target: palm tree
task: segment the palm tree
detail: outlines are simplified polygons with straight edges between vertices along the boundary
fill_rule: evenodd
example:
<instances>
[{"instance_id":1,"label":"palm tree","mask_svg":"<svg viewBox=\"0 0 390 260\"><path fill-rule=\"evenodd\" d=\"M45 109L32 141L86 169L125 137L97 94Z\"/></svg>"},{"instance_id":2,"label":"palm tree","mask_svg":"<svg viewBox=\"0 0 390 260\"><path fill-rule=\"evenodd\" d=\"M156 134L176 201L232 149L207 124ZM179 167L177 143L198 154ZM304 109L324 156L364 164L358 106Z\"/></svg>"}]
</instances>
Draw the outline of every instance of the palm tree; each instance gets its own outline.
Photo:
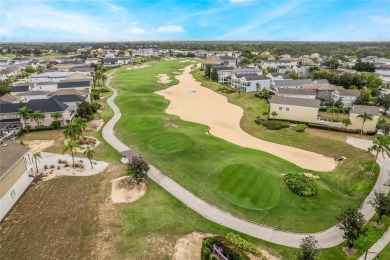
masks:
<instances>
[{"instance_id":1,"label":"palm tree","mask_svg":"<svg viewBox=\"0 0 390 260\"><path fill-rule=\"evenodd\" d=\"M274 117L278 115L279 114L275 111L272 111L271 114L274 121Z\"/></svg>"},{"instance_id":2,"label":"palm tree","mask_svg":"<svg viewBox=\"0 0 390 260\"><path fill-rule=\"evenodd\" d=\"M94 156L95 152L96 151L92 150L90 146L87 146L86 149L83 154L89 159L91 166L92 170L93 169L92 160Z\"/></svg>"},{"instance_id":3,"label":"palm tree","mask_svg":"<svg viewBox=\"0 0 390 260\"><path fill-rule=\"evenodd\" d=\"M25 128L27 124L26 123L26 119L29 118L31 110L29 109L25 106L23 107L18 109L16 113L23 121L24 122L24 126Z\"/></svg>"},{"instance_id":4,"label":"palm tree","mask_svg":"<svg viewBox=\"0 0 390 260\"><path fill-rule=\"evenodd\" d=\"M331 114L333 120L333 115L337 112L337 108L333 107L329 108L326 110L327 115L328 114Z\"/></svg>"},{"instance_id":5,"label":"palm tree","mask_svg":"<svg viewBox=\"0 0 390 260\"><path fill-rule=\"evenodd\" d=\"M341 104L336 108L337 110L337 120L339 116L339 114L340 112L344 114L345 112L344 106L345 105Z\"/></svg>"},{"instance_id":6,"label":"palm tree","mask_svg":"<svg viewBox=\"0 0 390 260\"><path fill-rule=\"evenodd\" d=\"M97 81L98 85L100 80L101 79L103 74L102 73L100 70L97 70L95 73L95 77Z\"/></svg>"},{"instance_id":7,"label":"palm tree","mask_svg":"<svg viewBox=\"0 0 390 260\"><path fill-rule=\"evenodd\" d=\"M62 114L58 112L53 112L55 113L51 114L51 116L54 120L56 124L56 128L60 127L59 126L59 121L58 123L59 118L62 118Z\"/></svg>"},{"instance_id":8,"label":"palm tree","mask_svg":"<svg viewBox=\"0 0 390 260\"><path fill-rule=\"evenodd\" d=\"M45 117L40 110L34 110L30 115L30 119L36 122L37 126L39 126L39 120L44 118Z\"/></svg>"},{"instance_id":9,"label":"palm tree","mask_svg":"<svg viewBox=\"0 0 390 260\"><path fill-rule=\"evenodd\" d=\"M342 122L345 126L345 129L350 125L352 124L351 120L348 118L344 118L342 121Z\"/></svg>"},{"instance_id":10,"label":"palm tree","mask_svg":"<svg viewBox=\"0 0 390 260\"><path fill-rule=\"evenodd\" d=\"M260 92L260 84L258 81L256 84L256 91L259 92Z\"/></svg>"},{"instance_id":11,"label":"palm tree","mask_svg":"<svg viewBox=\"0 0 390 260\"><path fill-rule=\"evenodd\" d=\"M80 128L82 130L81 132L85 131L85 130L87 126L87 119L80 117L76 117L73 121L73 123L77 124Z\"/></svg>"},{"instance_id":12,"label":"palm tree","mask_svg":"<svg viewBox=\"0 0 390 260\"><path fill-rule=\"evenodd\" d=\"M82 130L79 125L73 122L65 125L64 135L68 138L68 137L72 139L70 140L75 140L80 136L82 135Z\"/></svg>"},{"instance_id":13,"label":"palm tree","mask_svg":"<svg viewBox=\"0 0 390 260\"><path fill-rule=\"evenodd\" d=\"M37 163L41 157L41 153L40 152L36 152L32 155L34 162L35 160L36 172L38 175L38 171L39 172Z\"/></svg>"},{"instance_id":14,"label":"palm tree","mask_svg":"<svg viewBox=\"0 0 390 260\"><path fill-rule=\"evenodd\" d=\"M376 137L374 141L372 146L368 148L368 150L370 153L374 152L376 153L375 158L375 162L373 163L372 174L373 174L374 169L376 160L377 160L379 154L380 152L385 159L385 154L387 154L387 156L390 156L390 138L387 136L381 135L377 137Z\"/></svg>"},{"instance_id":15,"label":"palm tree","mask_svg":"<svg viewBox=\"0 0 390 260\"><path fill-rule=\"evenodd\" d=\"M372 121L373 120L373 116L372 115L367 113L368 112L364 112L364 114L361 114L356 117L358 117L363 119L362 127L361 129L361 133L363 133L363 130L365 122L368 120Z\"/></svg>"},{"instance_id":16,"label":"palm tree","mask_svg":"<svg viewBox=\"0 0 390 260\"><path fill-rule=\"evenodd\" d=\"M104 86L107 80L107 76L104 74L102 74L101 80L102 78L103 86Z\"/></svg>"},{"instance_id":17,"label":"palm tree","mask_svg":"<svg viewBox=\"0 0 390 260\"><path fill-rule=\"evenodd\" d=\"M77 148L78 148L81 146L73 140L71 140L64 145L62 150L61 154L69 153L72 157L73 164L73 168L75 168L74 156L77 152Z\"/></svg>"}]
</instances>

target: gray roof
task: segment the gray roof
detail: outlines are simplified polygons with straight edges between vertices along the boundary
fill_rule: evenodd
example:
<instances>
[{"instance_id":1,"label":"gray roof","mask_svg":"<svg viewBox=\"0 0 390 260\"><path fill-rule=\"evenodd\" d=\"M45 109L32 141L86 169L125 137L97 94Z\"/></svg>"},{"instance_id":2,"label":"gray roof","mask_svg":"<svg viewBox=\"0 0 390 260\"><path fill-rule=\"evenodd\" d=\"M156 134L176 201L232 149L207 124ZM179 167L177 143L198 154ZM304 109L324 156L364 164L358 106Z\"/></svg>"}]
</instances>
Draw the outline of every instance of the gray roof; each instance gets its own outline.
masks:
<instances>
[{"instance_id":1,"label":"gray roof","mask_svg":"<svg viewBox=\"0 0 390 260\"><path fill-rule=\"evenodd\" d=\"M340 90L335 90L340 94L338 95L345 96L356 96L356 97L360 95L360 90L354 89L338 89Z\"/></svg>"},{"instance_id":2,"label":"gray roof","mask_svg":"<svg viewBox=\"0 0 390 260\"><path fill-rule=\"evenodd\" d=\"M357 114L359 114L360 115L365 113L370 114L373 116L380 116L379 107L373 106L357 105L353 105L351 111L350 109L350 113Z\"/></svg>"},{"instance_id":3,"label":"gray roof","mask_svg":"<svg viewBox=\"0 0 390 260\"><path fill-rule=\"evenodd\" d=\"M0 145L0 178L1 178L23 157L30 149L27 147L14 142L7 142L4 144Z\"/></svg>"},{"instance_id":4,"label":"gray roof","mask_svg":"<svg viewBox=\"0 0 390 260\"><path fill-rule=\"evenodd\" d=\"M317 79L313 81L317 82L319 84L324 84L325 83L330 84L328 80L326 79Z\"/></svg>"},{"instance_id":5,"label":"gray roof","mask_svg":"<svg viewBox=\"0 0 390 260\"><path fill-rule=\"evenodd\" d=\"M25 91L27 92L22 92L15 95L18 96L32 96L43 95L47 95L52 92L48 91Z\"/></svg>"},{"instance_id":6,"label":"gray roof","mask_svg":"<svg viewBox=\"0 0 390 260\"><path fill-rule=\"evenodd\" d=\"M30 109L33 110L39 110L44 113L58 112L62 112L66 110L69 106L57 100L53 97L52 97L48 99L32 99L25 103L17 103L1 102L0 109L0 114L9 114L16 113L18 109L23 107L25 106Z\"/></svg>"},{"instance_id":7,"label":"gray roof","mask_svg":"<svg viewBox=\"0 0 390 260\"><path fill-rule=\"evenodd\" d=\"M298 88L299 89L293 88L282 88L278 89L278 94L281 95L314 95L315 97L316 93L315 90L310 89Z\"/></svg>"},{"instance_id":8,"label":"gray roof","mask_svg":"<svg viewBox=\"0 0 390 260\"><path fill-rule=\"evenodd\" d=\"M13 86L10 91L11 93L14 92L24 92L29 90L29 85L21 85L17 86Z\"/></svg>"},{"instance_id":9,"label":"gray roof","mask_svg":"<svg viewBox=\"0 0 390 260\"><path fill-rule=\"evenodd\" d=\"M64 103L67 102L80 102L85 101L86 97L78 95L73 94L70 94L66 95L58 95L54 96L55 99L59 101Z\"/></svg>"},{"instance_id":10,"label":"gray roof","mask_svg":"<svg viewBox=\"0 0 390 260\"><path fill-rule=\"evenodd\" d=\"M280 86L293 86L298 85L309 84L313 82L309 79L301 79L299 80L274 80L274 82L275 86L279 87Z\"/></svg>"},{"instance_id":11,"label":"gray roof","mask_svg":"<svg viewBox=\"0 0 390 260\"><path fill-rule=\"evenodd\" d=\"M58 82L58 89L69 88L75 88L86 87L90 87L90 81L88 80L80 80L76 81L62 81Z\"/></svg>"},{"instance_id":12,"label":"gray roof","mask_svg":"<svg viewBox=\"0 0 390 260\"><path fill-rule=\"evenodd\" d=\"M243 77L248 81L259 80L271 80L263 75L252 74L248 74Z\"/></svg>"},{"instance_id":13,"label":"gray roof","mask_svg":"<svg viewBox=\"0 0 390 260\"><path fill-rule=\"evenodd\" d=\"M288 60L266 60L264 62L280 63L290 63L290 61Z\"/></svg>"},{"instance_id":14,"label":"gray roof","mask_svg":"<svg viewBox=\"0 0 390 260\"><path fill-rule=\"evenodd\" d=\"M320 100L313 99L299 98L286 97L278 96L273 96L271 100L270 101L271 104L279 104L297 106L306 107L319 108L320 106Z\"/></svg>"}]
</instances>

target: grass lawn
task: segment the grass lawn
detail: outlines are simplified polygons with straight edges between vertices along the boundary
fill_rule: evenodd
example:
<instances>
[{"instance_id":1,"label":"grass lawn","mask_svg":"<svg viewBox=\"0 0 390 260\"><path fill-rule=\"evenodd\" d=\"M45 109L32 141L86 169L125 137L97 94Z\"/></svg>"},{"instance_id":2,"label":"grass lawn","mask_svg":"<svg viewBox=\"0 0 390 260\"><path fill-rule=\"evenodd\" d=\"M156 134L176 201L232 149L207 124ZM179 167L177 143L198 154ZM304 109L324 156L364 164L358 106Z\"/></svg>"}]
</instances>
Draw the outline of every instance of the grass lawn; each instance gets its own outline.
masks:
<instances>
[{"instance_id":1,"label":"grass lawn","mask_svg":"<svg viewBox=\"0 0 390 260\"><path fill-rule=\"evenodd\" d=\"M381 260L382 259L390 259L390 244L388 244L380 253Z\"/></svg>"},{"instance_id":2,"label":"grass lawn","mask_svg":"<svg viewBox=\"0 0 390 260\"><path fill-rule=\"evenodd\" d=\"M170 102L154 92L177 83L172 72L192 63L181 63L176 60L150 63L151 67L135 70L119 69L111 84L120 91L116 101L123 114L115 129L117 136L170 177L195 194L212 204L235 215L275 227L298 232L311 232L325 229L335 224L335 218L341 210L351 206L358 207L371 188L376 178L366 175L374 159L362 151L348 146L340 141L332 148L334 157L344 155L349 159L333 173L321 173L318 182L319 190L316 196L304 198L291 192L281 178L281 174L289 172L302 172L306 171L282 159L264 152L242 148L207 134L208 129L206 126L181 120L177 117L164 112ZM316 143L319 147L318 152L330 151L328 144L324 144L328 149L321 148L323 144L341 137L326 138L306 133L298 135L294 132L274 132L268 140L281 142L292 137L303 146L315 139L315 143L310 145L312 151ZM236 171L228 172L239 163L253 169L250 175L234 176ZM156 83L156 74L168 74L173 81L169 85ZM245 180L238 188L247 194L235 192L235 187L227 187L235 181L241 182ZM267 199L256 197L256 191L262 194L272 194L269 204ZM250 180L254 180L253 190L246 192L245 187L249 187ZM274 187L278 187L281 193L273 192ZM262 109L256 106L250 113ZM269 175L266 182L262 174ZM355 151L359 156L353 157ZM310 140L305 140L307 135Z\"/></svg>"},{"instance_id":3,"label":"grass lawn","mask_svg":"<svg viewBox=\"0 0 390 260\"><path fill-rule=\"evenodd\" d=\"M45 59L49 57L56 57L54 58L63 57L68 57L73 56L78 54L76 53L69 54L51 53L46 53L39 56L30 56L33 58L39 60ZM0 55L0 60L7 60L14 59L16 56L13 54L7 54L5 55Z\"/></svg>"}]
</instances>

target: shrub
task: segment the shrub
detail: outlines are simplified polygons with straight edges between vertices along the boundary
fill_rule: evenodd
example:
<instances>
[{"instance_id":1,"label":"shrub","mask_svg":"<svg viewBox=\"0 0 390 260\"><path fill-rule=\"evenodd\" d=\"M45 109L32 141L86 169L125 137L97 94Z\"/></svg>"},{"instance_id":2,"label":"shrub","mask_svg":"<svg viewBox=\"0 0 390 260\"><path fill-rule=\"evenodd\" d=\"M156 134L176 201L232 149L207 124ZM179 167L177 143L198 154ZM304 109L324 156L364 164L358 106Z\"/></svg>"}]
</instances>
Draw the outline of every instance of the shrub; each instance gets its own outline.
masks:
<instances>
[{"instance_id":1,"label":"shrub","mask_svg":"<svg viewBox=\"0 0 390 260\"><path fill-rule=\"evenodd\" d=\"M59 165L57 165L57 170L60 170L61 166Z\"/></svg>"},{"instance_id":2,"label":"shrub","mask_svg":"<svg viewBox=\"0 0 390 260\"><path fill-rule=\"evenodd\" d=\"M210 259L211 251L211 250L202 244L201 256L201 260L208 260Z\"/></svg>"},{"instance_id":3,"label":"shrub","mask_svg":"<svg viewBox=\"0 0 390 260\"><path fill-rule=\"evenodd\" d=\"M230 260L249 260L250 258L240 249L234 245L229 242L226 238L219 236L214 236L216 237L211 237L203 239L201 253L202 251L202 260L209 260L212 250L214 244L216 244L218 247L222 249L224 255ZM207 257L207 252L211 252L210 253ZM205 250L206 247L209 251Z\"/></svg>"},{"instance_id":4,"label":"shrub","mask_svg":"<svg viewBox=\"0 0 390 260\"><path fill-rule=\"evenodd\" d=\"M216 256L213 255L208 259L213 260L218 260L220 259Z\"/></svg>"},{"instance_id":5,"label":"shrub","mask_svg":"<svg viewBox=\"0 0 390 260\"><path fill-rule=\"evenodd\" d=\"M70 167L70 164L69 163L65 163L64 167Z\"/></svg>"},{"instance_id":6,"label":"shrub","mask_svg":"<svg viewBox=\"0 0 390 260\"><path fill-rule=\"evenodd\" d=\"M253 121L257 124L262 124L264 120L265 119L263 119L259 117L258 117Z\"/></svg>"},{"instance_id":7,"label":"shrub","mask_svg":"<svg viewBox=\"0 0 390 260\"><path fill-rule=\"evenodd\" d=\"M264 120L262 123L262 125L266 127L268 129L273 130L277 130L285 128L288 128L290 125L290 123L286 121L272 120Z\"/></svg>"},{"instance_id":8,"label":"shrub","mask_svg":"<svg viewBox=\"0 0 390 260\"><path fill-rule=\"evenodd\" d=\"M289 173L284 176L285 183L289 186L290 190L299 195L304 196L312 196L316 194L317 190L317 185L314 179L299 173Z\"/></svg>"},{"instance_id":9,"label":"shrub","mask_svg":"<svg viewBox=\"0 0 390 260\"><path fill-rule=\"evenodd\" d=\"M226 237L227 240L238 247L239 248L252 253L256 255L257 256L261 256L261 252L259 251L255 245L242 238L237 234L232 233L228 233Z\"/></svg>"},{"instance_id":10,"label":"shrub","mask_svg":"<svg viewBox=\"0 0 390 260\"><path fill-rule=\"evenodd\" d=\"M55 168L55 165L51 165L50 168L53 169Z\"/></svg>"},{"instance_id":11,"label":"shrub","mask_svg":"<svg viewBox=\"0 0 390 260\"><path fill-rule=\"evenodd\" d=\"M44 167L44 169L48 169L49 168L48 165L45 164Z\"/></svg>"},{"instance_id":12,"label":"shrub","mask_svg":"<svg viewBox=\"0 0 390 260\"><path fill-rule=\"evenodd\" d=\"M304 132L306 130L307 126L306 124L299 124L295 127L295 131L300 132Z\"/></svg>"}]
</instances>

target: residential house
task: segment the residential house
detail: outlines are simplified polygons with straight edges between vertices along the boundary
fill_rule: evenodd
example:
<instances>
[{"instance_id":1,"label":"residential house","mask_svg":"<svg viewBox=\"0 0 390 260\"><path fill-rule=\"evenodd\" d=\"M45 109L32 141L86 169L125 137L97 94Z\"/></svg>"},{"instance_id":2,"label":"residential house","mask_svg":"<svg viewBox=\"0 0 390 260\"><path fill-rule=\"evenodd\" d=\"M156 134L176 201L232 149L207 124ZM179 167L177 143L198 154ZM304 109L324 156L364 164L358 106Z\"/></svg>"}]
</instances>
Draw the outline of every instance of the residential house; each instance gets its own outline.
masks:
<instances>
[{"instance_id":1,"label":"residential house","mask_svg":"<svg viewBox=\"0 0 390 260\"><path fill-rule=\"evenodd\" d=\"M88 58L85 60L85 64L97 64L102 60L99 58Z\"/></svg>"},{"instance_id":2,"label":"residential house","mask_svg":"<svg viewBox=\"0 0 390 260\"><path fill-rule=\"evenodd\" d=\"M90 79L91 77L90 73L82 72L63 72L57 71L59 72L43 72L45 73L30 76L30 82L57 82L66 80L79 79Z\"/></svg>"},{"instance_id":3,"label":"residential house","mask_svg":"<svg viewBox=\"0 0 390 260\"><path fill-rule=\"evenodd\" d=\"M46 99L48 98L48 94L50 94L50 91L25 91L27 92L22 92L15 95L16 97L20 97L19 98L18 102L23 103L30 101L28 100L38 99L43 100L41 99Z\"/></svg>"},{"instance_id":4,"label":"residential house","mask_svg":"<svg viewBox=\"0 0 390 260\"><path fill-rule=\"evenodd\" d=\"M201 65L201 69L204 70L205 70L206 66L209 65L216 65L221 64L221 62L217 60L209 59L207 59L203 61Z\"/></svg>"},{"instance_id":5,"label":"residential house","mask_svg":"<svg viewBox=\"0 0 390 260\"><path fill-rule=\"evenodd\" d=\"M35 175L33 163L29 148L14 142L8 141L1 145L0 146L0 210L0 221L2 221L21 197L29 186L33 179L32 176Z\"/></svg>"},{"instance_id":6,"label":"residential house","mask_svg":"<svg viewBox=\"0 0 390 260\"><path fill-rule=\"evenodd\" d=\"M359 90L349 89L336 89L336 90L332 92L332 100L336 102L340 100L342 101L345 108L350 108L356 100L360 94L360 92Z\"/></svg>"},{"instance_id":7,"label":"residential house","mask_svg":"<svg viewBox=\"0 0 390 260\"><path fill-rule=\"evenodd\" d=\"M278 72L282 74L290 73L290 72L294 71L294 69L290 67L282 66L278 66L277 69Z\"/></svg>"},{"instance_id":8,"label":"residential house","mask_svg":"<svg viewBox=\"0 0 390 260\"><path fill-rule=\"evenodd\" d=\"M351 110L350 111L350 119L352 124L348 126L348 129L357 129L361 130L363 125L363 119L358 115L362 115L365 113L371 115L373 120L365 120L364 125L363 132L370 133L372 133L376 131L376 126L379 118L381 114L380 115L379 107L374 106L354 105L353 105Z\"/></svg>"},{"instance_id":9,"label":"residential house","mask_svg":"<svg viewBox=\"0 0 390 260\"><path fill-rule=\"evenodd\" d=\"M317 122L318 115L318 111L320 106L320 101L316 99L298 98L287 97L279 96L274 95L270 101L270 113L275 112L278 114L274 116L275 119L279 119L292 121L305 122L311 123Z\"/></svg>"},{"instance_id":10,"label":"residential house","mask_svg":"<svg viewBox=\"0 0 390 260\"><path fill-rule=\"evenodd\" d=\"M237 59L236 57L226 56L221 56L219 57L222 64L232 67L236 67L237 63Z\"/></svg>"},{"instance_id":11,"label":"residential house","mask_svg":"<svg viewBox=\"0 0 390 260\"><path fill-rule=\"evenodd\" d=\"M288 60L265 60L261 62L261 65L262 69L268 68L272 68L276 69L280 66L291 67L290 61Z\"/></svg>"},{"instance_id":12,"label":"residential house","mask_svg":"<svg viewBox=\"0 0 390 260\"><path fill-rule=\"evenodd\" d=\"M297 65L293 67L294 71L298 74L297 75L302 77L305 76L310 76L312 74L311 69L313 66Z\"/></svg>"},{"instance_id":13,"label":"residential house","mask_svg":"<svg viewBox=\"0 0 390 260\"><path fill-rule=\"evenodd\" d=\"M266 88L268 91L270 88L270 79L264 76L265 75L249 74L245 74L247 75L243 75L240 79L240 83L239 84L241 91L246 92L253 92L263 90L261 89Z\"/></svg>"},{"instance_id":14,"label":"residential house","mask_svg":"<svg viewBox=\"0 0 390 260\"><path fill-rule=\"evenodd\" d=\"M13 76L14 77L18 76L21 72L21 68L17 66L9 66L6 68L4 68L0 70L0 80L4 80L8 78L9 77Z\"/></svg>"},{"instance_id":15,"label":"residential house","mask_svg":"<svg viewBox=\"0 0 390 260\"><path fill-rule=\"evenodd\" d=\"M223 67L215 68L213 65L212 69L217 71L218 75L218 82L221 83L227 83L231 81L231 76L235 74L251 74L255 73L261 76L262 72L260 69L253 67L236 67L238 68Z\"/></svg>"},{"instance_id":16,"label":"residential house","mask_svg":"<svg viewBox=\"0 0 390 260\"><path fill-rule=\"evenodd\" d=\"M317 94L317 98L321 100L326 101L332 100L332 93L336 90L341 90L345 89L341 86L338 86L327 83L320 84L318 83L312 83L308 84L304 84L303 83L302 88L308 89L315 90Z\"/></svg>"},{"instance_id":17,"label":"residential house","mask_svg":"<svg viewBox=\"0 0 390 260\"><path fill-rule=\"evenodd\" d=\"M277 91L280 88L302 88L302 85L311 83L313 82L309 79L300 79L298 80L273 80L273 83L272 88Z\"/></svg>"},{"instance_id":18,"label":"residential house","mask_svg":"<svg viewBox=\"0 0 390 260\"><path fill-rule=\"evenodd\" d=\"M279 88L277 92L275 92L275 95L285 97L296 98L315 99L316 99L316 91L311 89L297 88L299 89L293 88Z\"/></svg>"},{"instance_id":19,"label":"residential house","mask_svg":"<svg viewBox=\"0 0 390 260\"><path fill-rule=\"evenodd\" d=\"M30 85L28 84L24 84L22 85L16 85L11 87L10 92L13 95L15 95L19 93L25 92L30 90Z\"/></svg>"},{"instance_id":20,"label":"residential house","mask_svg":"<svg viewBox=\"0 0 390 260\"><path fill-rule=\"evenodd\" d=\"M290 54L283 54L278 57L282 60L291 60L291 58L292 58Z\"/></svg>"}]
</instances>

